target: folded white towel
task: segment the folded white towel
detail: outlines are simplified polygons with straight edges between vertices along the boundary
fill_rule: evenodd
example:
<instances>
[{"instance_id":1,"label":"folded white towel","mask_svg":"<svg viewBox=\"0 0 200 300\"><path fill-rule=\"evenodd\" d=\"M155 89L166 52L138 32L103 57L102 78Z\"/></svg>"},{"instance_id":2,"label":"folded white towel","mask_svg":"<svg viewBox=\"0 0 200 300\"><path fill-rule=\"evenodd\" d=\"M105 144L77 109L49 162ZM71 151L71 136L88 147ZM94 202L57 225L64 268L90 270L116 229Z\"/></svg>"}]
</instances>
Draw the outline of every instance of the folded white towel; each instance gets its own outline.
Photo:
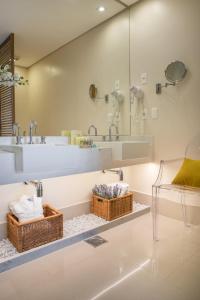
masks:
<instances>
[{"instance_id":1,"label":"folded white towel","mask_svg":"<svg viewBox=\"0 0 200 300\"><path fill-rule=\"evenodd\" d=\"M9 207L12 213L18 218L19 222L23 222L31 220L36 218L40 218L44 217L43 212L42 202L42 198L37 197L34 195L33 197L29 197L25 195L23 195L20 199L9 204Z\"/></svg>"},{"instance_id":2,"label":"folded white towel","mask_svg":"<svg viewBox=\"0 0 200 300\"><path fill-rule=\"evenodd\" d=\"M123 196L128 193L129 189L129 184L122 182L117 182L109 184L106 186L114 188L117 184L118 188L119 186L120 188L118 196Z\"/></svg>"}]
</instances>

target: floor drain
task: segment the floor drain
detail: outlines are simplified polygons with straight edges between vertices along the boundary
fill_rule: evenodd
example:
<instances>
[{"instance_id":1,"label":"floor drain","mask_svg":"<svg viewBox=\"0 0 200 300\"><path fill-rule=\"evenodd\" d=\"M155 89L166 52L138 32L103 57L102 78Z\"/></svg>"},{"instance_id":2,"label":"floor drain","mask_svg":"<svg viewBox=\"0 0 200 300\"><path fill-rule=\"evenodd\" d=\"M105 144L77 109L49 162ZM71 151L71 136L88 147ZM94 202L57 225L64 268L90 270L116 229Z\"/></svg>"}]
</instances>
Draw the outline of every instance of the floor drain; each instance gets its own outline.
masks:
<instances>
[{"instance_id":1,"label":"floor drain","mask_svg":"<svg viewBox=\"0 0 200 300\"><path fill-rule=\"evenodd\" d=\"M107 240L106 240L100 236L95 236L90 238L86 240L85 241L85 242L91 245L96 248L97 247L101 246L102 244L107 243Z\"/></svg>"}]
</instances>

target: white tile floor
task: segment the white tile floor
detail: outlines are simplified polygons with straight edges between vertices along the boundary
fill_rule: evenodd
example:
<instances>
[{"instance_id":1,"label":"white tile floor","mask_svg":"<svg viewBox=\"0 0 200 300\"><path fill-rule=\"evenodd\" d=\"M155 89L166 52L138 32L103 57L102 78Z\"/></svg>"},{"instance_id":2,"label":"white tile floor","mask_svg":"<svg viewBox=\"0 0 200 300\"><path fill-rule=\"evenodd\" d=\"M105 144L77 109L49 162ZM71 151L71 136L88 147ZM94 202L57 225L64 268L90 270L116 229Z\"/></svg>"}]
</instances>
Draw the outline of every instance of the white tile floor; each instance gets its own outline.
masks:
<instances>
[{"instance_id":1,"label":"white tile floor","mask_svg":"<svg viewBox=\"0 0 200 300\"><path fill-rule=\"evenodd\" d=\"M200 227L185 228L181 222L160 216L160 241L155 244L152 240L151 215L148 214L107 231L100 235L109 241L98 248L94 248L84 242L79 243L51 254L1 274L0 275L0 300L36 300L93 300L97 299L104 300L200 300Z\"/></svg>"}]
</instances>

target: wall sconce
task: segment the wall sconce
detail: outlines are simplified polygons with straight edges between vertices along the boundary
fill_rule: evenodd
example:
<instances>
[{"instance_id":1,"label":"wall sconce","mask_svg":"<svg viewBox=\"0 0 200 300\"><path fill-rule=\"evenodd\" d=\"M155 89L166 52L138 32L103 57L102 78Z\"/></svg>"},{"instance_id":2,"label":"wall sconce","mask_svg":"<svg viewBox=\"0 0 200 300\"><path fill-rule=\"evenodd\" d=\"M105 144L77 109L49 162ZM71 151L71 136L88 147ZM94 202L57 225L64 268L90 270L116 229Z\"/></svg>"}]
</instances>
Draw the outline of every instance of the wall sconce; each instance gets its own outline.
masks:
<instances>
[{"instance_id":1,"label":"wall sconce","mask_svg":"<svg viewBox=\"0 0 200 300\"><path fill-rule=\"evenodd\" d=\"M97 97L98 93L98 89L95 84L91 84L89 88L89 94L91 99L95 102L97 100L102 100L106 102L104 103L108 103L109 101L109 95L107 94L103 97Z\"/></svg>"}]
</instances>

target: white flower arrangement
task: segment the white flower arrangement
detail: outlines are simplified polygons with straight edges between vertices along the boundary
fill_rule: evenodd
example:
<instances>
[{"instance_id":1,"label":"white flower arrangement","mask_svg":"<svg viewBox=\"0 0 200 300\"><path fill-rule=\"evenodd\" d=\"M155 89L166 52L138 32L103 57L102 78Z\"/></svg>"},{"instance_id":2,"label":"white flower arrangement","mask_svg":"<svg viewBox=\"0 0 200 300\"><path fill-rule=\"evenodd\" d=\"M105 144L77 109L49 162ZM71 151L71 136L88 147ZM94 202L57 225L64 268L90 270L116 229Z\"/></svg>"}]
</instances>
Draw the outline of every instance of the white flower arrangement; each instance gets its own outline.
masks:
<instances>
[{"instance_id":1,"label":"white flower arrangement","mask_svg":"<svg viewBox=\"0 0 200 300\"><path fill-rule=\"evenodd\" d=\"M24 85L28 84L28 80L25 80L24 77L23 77L18 74L14 74L14 75L8 70L10 70L10 66L8 65L0 65L0 86L10 87L13 86L20 85Z\"/></svg>"}]
</instances>

